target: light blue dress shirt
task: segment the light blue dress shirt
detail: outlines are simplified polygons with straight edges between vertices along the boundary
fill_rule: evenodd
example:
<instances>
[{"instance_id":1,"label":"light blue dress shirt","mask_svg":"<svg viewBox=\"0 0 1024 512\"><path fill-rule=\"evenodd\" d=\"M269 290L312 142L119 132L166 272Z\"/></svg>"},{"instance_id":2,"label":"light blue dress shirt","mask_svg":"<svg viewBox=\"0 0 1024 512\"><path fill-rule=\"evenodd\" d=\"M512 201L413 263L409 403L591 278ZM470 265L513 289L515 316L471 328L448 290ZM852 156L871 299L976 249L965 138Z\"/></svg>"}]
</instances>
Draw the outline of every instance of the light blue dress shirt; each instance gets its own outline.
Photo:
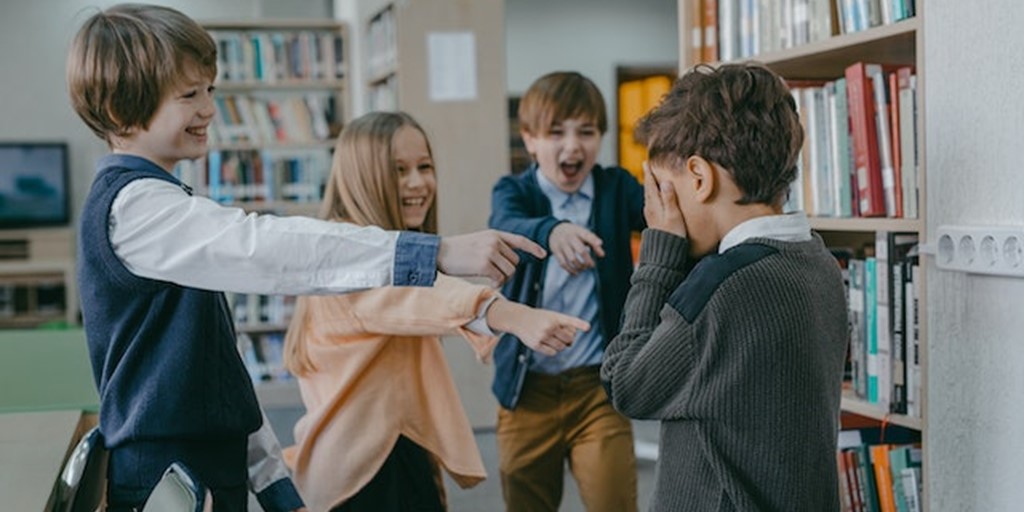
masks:
<instances>
[{"instance_id":1,"label":"light blue dress shirt","mask_svg":"<svg viewBox=\"0 0 1024 512\"><path fill-rule=\"evenodd\" d=\"M600 331L598 315L597 278L596 268L588 269L574 276L561 267L553 256L546 263L540 307L578 317L591 323L590 331L578 333L572 346L554 356L547 356L534 351L528 370L548 374L556 374L569 369L601 363L603 352L603 337ZM578 191L572 194L567 194L538 172L537 177L541 190L550 201L553 217L593 230L591 217L595 185L593 175L588 176Z\"/></svg>"}]
</instances>

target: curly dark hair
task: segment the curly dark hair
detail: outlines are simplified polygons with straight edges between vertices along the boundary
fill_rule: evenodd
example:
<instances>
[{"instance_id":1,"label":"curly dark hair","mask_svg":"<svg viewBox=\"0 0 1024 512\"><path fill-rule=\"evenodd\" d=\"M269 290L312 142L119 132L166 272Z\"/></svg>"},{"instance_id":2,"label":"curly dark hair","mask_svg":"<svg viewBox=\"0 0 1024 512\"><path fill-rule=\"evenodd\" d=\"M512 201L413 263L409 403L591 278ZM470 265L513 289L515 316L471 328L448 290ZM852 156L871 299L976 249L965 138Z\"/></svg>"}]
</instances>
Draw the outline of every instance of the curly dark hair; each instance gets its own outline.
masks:
<instances>
[{"instance_id":1,"label":"curly dark hair","mask_svg":"<svg viewBox=\"0 0 1024 512\"><path fill-rule=\"evenodd\" d=\"M796 165L803 142L804 135L793 97L783 80L772 71L757 63L726 64L716 68L705 65L696 66L677 79L670 90L657 107L640 120L635 131L636 139L647 145L650 161L661 164L680 165L691 156L699 156L726 169L744 195L737 204L761 203L780 206L785 200L790 185L797 173Z\"/></svg>"}]
</instances>

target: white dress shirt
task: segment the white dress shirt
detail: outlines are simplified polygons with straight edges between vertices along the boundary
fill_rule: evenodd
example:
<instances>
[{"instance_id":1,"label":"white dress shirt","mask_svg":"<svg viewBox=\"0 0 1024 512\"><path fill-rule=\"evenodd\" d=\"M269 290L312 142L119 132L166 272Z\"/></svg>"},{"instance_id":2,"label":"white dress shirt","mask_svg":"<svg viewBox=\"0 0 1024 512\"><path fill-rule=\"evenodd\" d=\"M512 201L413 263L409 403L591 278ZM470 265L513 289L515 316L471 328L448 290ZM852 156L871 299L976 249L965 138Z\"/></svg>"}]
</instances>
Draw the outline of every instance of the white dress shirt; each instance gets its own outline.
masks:
<instances>
[{"instance_id":1,"label":"white dress shirt","mask_svg":"<svg viewBox=\"0 0 1024 512\"><path fill-rule=\"evenodd\" d=\"M179 186L163 180L143 178L133 181L122 188L113 202L109 220L109 235L115 253L132 274L200 289L240 293L283 294L289 295L339 293L392 284L395 246L398 234L375 227L365 227L301 217L248 214L240 208L225 207L205 197L184 194Z\"/></svg>"}]
</instances>

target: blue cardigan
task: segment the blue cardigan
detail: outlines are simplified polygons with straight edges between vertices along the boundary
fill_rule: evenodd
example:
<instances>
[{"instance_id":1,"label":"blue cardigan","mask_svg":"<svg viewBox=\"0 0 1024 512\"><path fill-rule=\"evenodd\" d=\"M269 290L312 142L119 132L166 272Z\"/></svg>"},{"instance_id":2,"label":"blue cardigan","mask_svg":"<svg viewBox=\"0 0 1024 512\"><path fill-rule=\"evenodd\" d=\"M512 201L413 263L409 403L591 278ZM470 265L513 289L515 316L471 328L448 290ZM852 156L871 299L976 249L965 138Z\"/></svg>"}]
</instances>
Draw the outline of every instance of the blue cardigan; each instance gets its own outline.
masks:
<instances>
[{"instance_id":1,"label":"blue cardigan","mask_svg":"<svg viewBox=\"0 0 1024 512\"><path fill-rule=\"evenodd\" d=\"M598 324L591 328L601 328L605 344L618 333L624 304L633 268L631 249L631 233L645 228L643 213L643 188L631 174L621 168L595 166L592 173L596 185L592 216L596 235L602 239L605 257L597 259ZM538 169L535 163L523 174L503 176L492 190L492 212L488 224L492 228L523 235L549 250L548 240L551 230L561 221L553 217L550 202L539 187L537 180ZM494 352L495 372L492 390L503 408L514 409L519 399L532 351L511 334L503 334ZM503 286L503 294L511 300L536 307L542 295L545 267L550 257L542 261L521 253L521 260L512 279Z\"/></svg>"}]
</instances>

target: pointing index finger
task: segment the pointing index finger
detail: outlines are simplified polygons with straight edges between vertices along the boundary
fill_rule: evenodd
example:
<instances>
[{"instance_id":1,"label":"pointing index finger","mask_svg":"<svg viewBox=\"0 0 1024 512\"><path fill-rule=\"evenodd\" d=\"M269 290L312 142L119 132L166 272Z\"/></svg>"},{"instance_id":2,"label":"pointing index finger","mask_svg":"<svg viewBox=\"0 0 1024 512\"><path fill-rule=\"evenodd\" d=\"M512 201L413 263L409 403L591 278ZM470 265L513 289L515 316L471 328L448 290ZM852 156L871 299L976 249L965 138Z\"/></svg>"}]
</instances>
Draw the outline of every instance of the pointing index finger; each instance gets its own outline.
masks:
<instances>
[{"instance_id":1,"label":"pointing index finger","mask_svg":"<svg viewBox=\"0 0 1024 512\"><path fill-rule=\"evenodd\" d=\"M498 231L498 234L501 239L510 246L516 249L522 250L540 259L546 258L546 251L539 245L523 236L505 232Z\"/></svg>"}]
</instances>

